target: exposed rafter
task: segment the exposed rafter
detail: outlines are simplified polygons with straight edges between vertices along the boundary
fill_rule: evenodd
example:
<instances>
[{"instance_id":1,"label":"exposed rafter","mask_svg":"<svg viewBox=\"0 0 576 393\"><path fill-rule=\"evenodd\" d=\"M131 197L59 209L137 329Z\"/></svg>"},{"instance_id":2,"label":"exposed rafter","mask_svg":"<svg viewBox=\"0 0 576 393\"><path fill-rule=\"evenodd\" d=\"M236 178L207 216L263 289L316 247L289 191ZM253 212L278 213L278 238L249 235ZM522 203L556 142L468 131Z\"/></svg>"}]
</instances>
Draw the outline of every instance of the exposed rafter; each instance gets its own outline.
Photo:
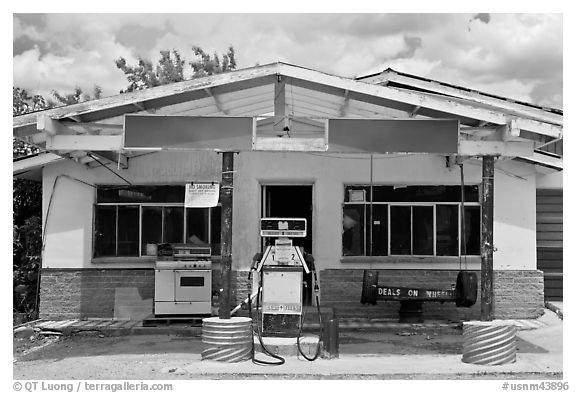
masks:
<instances>
[{"instance_id":1,"label":"exposed rafter","mask_svg":"<svg viewBox=\"0 0 576 393\"><path fill-rule=\"evenodd\" d=\"M214 104L219 111L226 115L228 115L228 114L227 110L223 108L222 104L219 99L217 95L214 94L212 89L210 88L205 88L204 90L208 95L210 97L213 99Z\"/></svg>"},{"instance_id":2,"label":"exposed rafter","mask_svg":"<svg viewBox=\"0 0 576 393\"><path fill-rule=\"evenodd\" d=\"M349 98L349 90L345 90L344 93L344 100L340 108L340 117L346 117L346 113L348 108L350 99Z\"/></svg>"},{"instance_id":3,"label":"exposed rafter","mask_svg":"<svg viewBox=\"0 0 576 393\"><path fill-rule=\"evenodd\" d=\"M132 105L139 111L146 111L146 107L144 102L133 102Z\"/></svg>"},{"instance_id":4,"label":"exposed rafter","mask_svg":"<svg viewBox=\"0 0 576 393\"><path fill-rule=\"evenodd\" d=\"M415 117L418 113L421 108L421 106L418 106L418 105L414 107L410 113L409 116L411 118Z\"/></svg>"}]
</instances>

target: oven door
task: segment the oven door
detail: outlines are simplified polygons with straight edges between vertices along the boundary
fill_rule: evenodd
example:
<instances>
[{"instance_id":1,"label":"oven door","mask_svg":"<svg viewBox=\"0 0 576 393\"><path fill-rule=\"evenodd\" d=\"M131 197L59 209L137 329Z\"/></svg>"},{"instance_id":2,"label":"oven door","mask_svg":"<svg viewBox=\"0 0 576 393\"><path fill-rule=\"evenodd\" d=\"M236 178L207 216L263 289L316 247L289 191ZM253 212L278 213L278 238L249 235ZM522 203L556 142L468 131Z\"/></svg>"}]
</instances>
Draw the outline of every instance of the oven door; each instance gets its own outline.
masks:
<instances>
[{"instance_id":1,"label":"oven door","mask_svg":"<svg viewBox=\"0 0 576 393\"><path fill-rule=\"evenodd\" d=\"M193 302L211 300L211 270L174 270L174 286L175 302Z\"/></svg>"}]
</instances>

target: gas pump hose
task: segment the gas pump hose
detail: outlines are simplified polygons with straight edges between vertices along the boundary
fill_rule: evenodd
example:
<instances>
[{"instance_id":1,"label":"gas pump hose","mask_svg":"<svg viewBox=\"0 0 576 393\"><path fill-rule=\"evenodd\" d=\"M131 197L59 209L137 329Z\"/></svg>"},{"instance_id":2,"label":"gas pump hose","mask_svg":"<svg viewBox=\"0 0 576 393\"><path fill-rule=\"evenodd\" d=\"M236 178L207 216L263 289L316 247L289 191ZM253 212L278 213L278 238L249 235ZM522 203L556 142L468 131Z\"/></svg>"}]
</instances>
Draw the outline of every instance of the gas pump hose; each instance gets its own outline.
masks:
<instances>
[{"instance_id":1,"label":"gas pump hose","mask_svg":"<svg viewBox=\"0 0 576 393\"><path fill-rule=\"evenodd\" d=\"M322 318L320 310L320 305L318 293L319 291L319 287L315 268L312 260L309 264L314 275L314 289L317 309L318 315L319 326L320 330L315 355L312 357L307 357L304 353L302 349L300 344L300 340L304 322L305 316L305 312L303 312L297 338L297 346L300 353L306 360L311 361L315 361L320 354L321 349L322 331L323 331Z\"/></svg>"},{"instance_id":2,"label":"gas pump hose","mask_svg":"<svg viewBox=\"0 0 576 393\"><path fill-rule=\"evenodd\" d=\"M251 296L248 296L248 310L250 319L256 322L256 336L257 336L262 349L262 352L266 355L272 358L277 359L277 361L267 361L255 358L255 349L254 340L252 340L252 351L251 355L253 363L259 365L270 365L277 366L281 365L285 363L285 359L280 356L273 353L265 346L262 338L262 334L258 320L258 310L260 306L259 301L261 291L261 287L259 286L256 297L256 316L255 320L252 316L252 305ZM248 282L251 283L252 273L252 268L248 275ZM262 282L262 277L260 283ZM254 327L253 330L254 333Z\"/></svg>"}]
</instances>

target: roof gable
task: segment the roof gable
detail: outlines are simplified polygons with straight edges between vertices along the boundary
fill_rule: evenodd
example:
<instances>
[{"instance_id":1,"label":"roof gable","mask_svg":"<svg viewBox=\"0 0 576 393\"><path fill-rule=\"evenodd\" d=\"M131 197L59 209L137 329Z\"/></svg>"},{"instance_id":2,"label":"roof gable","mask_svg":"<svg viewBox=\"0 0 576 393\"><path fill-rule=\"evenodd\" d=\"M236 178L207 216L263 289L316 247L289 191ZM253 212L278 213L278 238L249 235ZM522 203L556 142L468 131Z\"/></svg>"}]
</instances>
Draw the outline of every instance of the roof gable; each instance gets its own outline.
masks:
<instances>
[{"instance_id":1,"label":"roof gable","mask_svg":"<svg viewBox=\"0 0 576 393\"><path fill-rule=\"evenodd\" d=\"M192 116L247 116L259 118L259 126L275 131L267 117L274 116L293 119L298 118L319 130L323 130L322 119L333 118L408 119L457 119L464 131L473 134L477 131L496 133L514 127L517 135L513 138L525 137L545 143L562 136L562 115L532 108L527 109L518 104L500 100L487 102L485 98L472 97L470 93L449 93L428 86L424 89L415 87L402 88L368 78L354 80L284 63L273 63L118 95L15 117L13 121L13 136L42 147L46 147L46 140L55 134L98 136L106 136L112 145L121 139L124 115L129 113ZM90 157L82 152L65 150L60 152L84 163L91 162ZM390 71L386 77L391 81L395 77Z\"/></svg>"}]
</instances>

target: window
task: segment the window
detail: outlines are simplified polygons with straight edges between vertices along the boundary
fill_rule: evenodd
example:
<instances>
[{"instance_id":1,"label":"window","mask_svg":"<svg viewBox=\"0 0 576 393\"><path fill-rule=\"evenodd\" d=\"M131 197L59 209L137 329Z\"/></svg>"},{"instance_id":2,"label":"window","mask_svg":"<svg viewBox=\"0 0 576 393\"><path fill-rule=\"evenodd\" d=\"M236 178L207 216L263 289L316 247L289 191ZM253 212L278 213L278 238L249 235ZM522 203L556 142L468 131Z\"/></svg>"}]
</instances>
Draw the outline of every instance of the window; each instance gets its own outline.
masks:
<instances>
[{"instance_id":1,"label":"window","mask_svg":"<svg viewBox=\"0 0 576 393\"><path fill-rule=\"evenodd\" d=\"M180 243L187 242L211 245L213 255L220 255L220 228L221 210L220 206L212 208L183 208L184 186L132 186L128 187L102 187L97 190L97 201L94 211L94 242L93 257L145 256L150 253L148 245L162 243Z\"/></svg>"},{"instance_id":2,"label":"window","mask_svg":"<svg viewBox=\"0 0 576 393\"><path fill-rule=\"evenodd\" d=\"M461 186L383 186L349 185L345 187L345 199L343 207L343 220L342 247L344 256L445 256L480 255L480 211L478 186L464 186L465 201L464 220L462 220L460 206ZM465 230L465 236L460 240L460 236L462 224Z\"/></svg>"}]
</instances>

